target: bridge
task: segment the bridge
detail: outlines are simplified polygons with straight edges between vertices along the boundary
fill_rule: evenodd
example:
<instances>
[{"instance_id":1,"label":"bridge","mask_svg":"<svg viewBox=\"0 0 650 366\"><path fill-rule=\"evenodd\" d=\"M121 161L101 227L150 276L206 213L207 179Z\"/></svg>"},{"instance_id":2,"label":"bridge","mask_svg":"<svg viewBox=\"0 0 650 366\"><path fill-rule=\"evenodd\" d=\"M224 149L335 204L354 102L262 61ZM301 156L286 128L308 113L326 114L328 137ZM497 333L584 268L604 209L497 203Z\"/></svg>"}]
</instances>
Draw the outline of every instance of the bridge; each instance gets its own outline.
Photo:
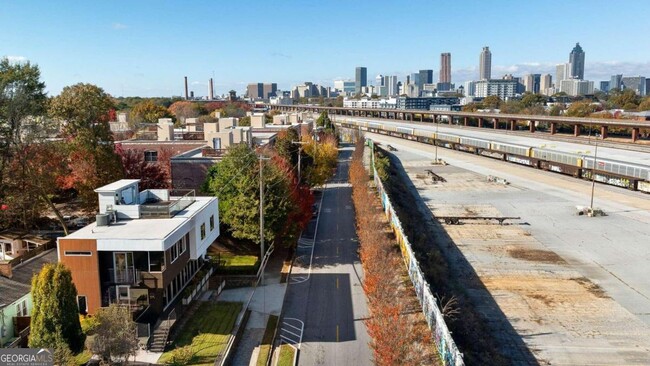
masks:
<instances>
[{"instance_id":1,"label":"bridge","mask_svg":"<svg viewBox=\"0 0 650 366\"><path fill-rule=\"evenodd\" d=\"M449 122L482 128L491 128L497 130L516 130L521 126L526 126L530 133L534 133L543 125L551 135L557 134L559 129L568 126L572 131L574 137L581 136L583 128L598 128L601 139L608 139L610 130L618 129L617 134L622 133L635 144L640 140L643 132L646 137L650 134L650 121L644 121L624 119L613 119L586 117L582 118L578 117L531 115L474 112L452 111L418 110L384 109L316 106L306 105L272 105L267 106L272 110L291 112L305 111L319 113L324 111L334 115L354 116L391 119L416 122L438 122L444 115L451 119Z\"/></svg>"}]
</instances>

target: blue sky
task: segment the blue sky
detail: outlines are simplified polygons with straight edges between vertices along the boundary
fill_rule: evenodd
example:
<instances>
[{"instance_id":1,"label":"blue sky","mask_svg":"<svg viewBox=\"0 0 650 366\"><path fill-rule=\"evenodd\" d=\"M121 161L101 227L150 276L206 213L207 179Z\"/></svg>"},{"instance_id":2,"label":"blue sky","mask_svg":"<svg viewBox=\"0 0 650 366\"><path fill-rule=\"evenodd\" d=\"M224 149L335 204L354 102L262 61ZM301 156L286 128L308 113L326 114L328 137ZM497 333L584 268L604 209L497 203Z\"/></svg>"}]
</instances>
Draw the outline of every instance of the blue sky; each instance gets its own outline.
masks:
<instances>
[{"instance_id":1,"label":"blue sky","mask_svg":"<svg viewBox=\"0 0 650 366\"><path fill-rule=\"evenodd\" d=\"M277 82L282 90L307 80L330 86L335 78L354 78L354 66L366 66L371 80L378 74L403 76L421 69L433 69L437 80L440 52L452 52L452 81L457 83L476 78L479 53L484 45L492 50L493 76L499 77L505 73L520 75L530 72L554 73L554 64L568 61L568 53L578 41L586 52L586 79L607 80L612 73L650 76L650 44L647 40L650 24L646 19L650 11L650 1L555 0L541 1L463 1L311 1L307 0L243 1L38 1L0 0L0 55L16 60L26 59L39 65L50 94L58 94L64 86L80 82L95 83L114 95L167 96L182 94L185 74L197 96L207 94L207 80L213 76L217 95L232 89L242 92L249 82Z\"/></svg>"}]
</instances>

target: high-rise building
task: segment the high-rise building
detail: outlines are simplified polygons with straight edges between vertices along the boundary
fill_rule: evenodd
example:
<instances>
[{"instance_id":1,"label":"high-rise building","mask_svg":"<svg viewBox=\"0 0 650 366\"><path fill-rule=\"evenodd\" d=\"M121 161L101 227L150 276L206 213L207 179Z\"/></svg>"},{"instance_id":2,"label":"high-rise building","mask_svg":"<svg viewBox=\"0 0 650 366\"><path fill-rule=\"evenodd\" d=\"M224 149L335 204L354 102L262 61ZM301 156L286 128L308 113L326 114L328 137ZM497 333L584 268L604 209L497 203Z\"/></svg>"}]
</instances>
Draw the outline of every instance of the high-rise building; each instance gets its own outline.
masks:
<instances>
[{"instance_id":1,"label":"high-rise building","mask_svg":"<svg viewBox=\"0 0 650 366\"><path fill-rule=\"evenodd\" d=\"M277 92L277 83L264 83L263 86L263 93L262 99L267 99L271 97L275 97Z\"/></svg>"},{"instance_id":2,"label":"high-rise building","mask_svg":"<svg viewBox=\"0 0 650 366\"><path fill-rule=\"evenodd\" d=\"M523 77L523 82L526 93L527 92L533 93L534 87L534 78L533 74L528 74Z\"/></svg>"},{"instance_id":3,"label":"high-rise building","mask_svg":"<svg viewBox=\"0 0 650 366\"><path fill-rule=\"evenodd\" d=\"M541 76L540 83L540 93L542 94L549 95L554 94L549 90L552 89L552 76L549 74L545 74Z\"/></svg>"},{"instance_id":4,"label":"high-rise building","mask_svg":"<svg viewBox=\"0 0 650 366\"><path fill-rule=\"evenodd\" d=\"M440 66L439 83L451 83L451 53L441 53Z\"/></svg>"},{"instance_id":5,"label":"high-rise building","mask_svg":"<svg viewBox=\"0 0 650 366\"><path fill-rule=\"evenodd\" d=\"M384 79L383 75L380 74L376 76L375 81L375 87L379 87L384 85Z\"/></svg>"},{"instance_id":6,"label":"high-rise building","mask_svg":"<svg viewBox=\"0 0 650 366\"><path fill-rule=\"evenodd\" d=\"M355 71L355 93L360 94L362 88L367 86L367 68L365 67L357 67Z\"/></svg>"},{"instance_id":7,"label":"high-rise building","mask_svg":"<svg viewBox=\"0 0 650 366\"><path fill-rule=\"evenodd\" d=\"M485 97L495 95L504 100L508 98L514 97L517 93L518 81L514 80L496 79L491 80L481 80L474 83L475 88L474 97Z\"/></svg>"},{"instance_id":8,"label":"high-rise building","mask_svg":"<svg viewBox=\"0 0 650 366\"><path fill-rule=\"evenodd\" d=\"M577 79L569 79L567 80L562 80L560 84L560 91L565 93L571 96L578 96L582 95L593 94L594 86L593 81L589 81Z\"/></svg>"},{"instance_id":9,"label":"high-rise building","mask_svg":"<svg viewBox=\"0 0 650 366\"><path fill-rule=\"evenodd\" d=\"M397 76L384 76L383 81L383 85L386 89L386 95L389 96L394 96L398 95Z\"/></svg>"},{"instance_id":10,"label":"high-rise building","mask_svg":"<svg viewBox=\"0 0 650 366\"><path fill-rule=\"evenodd\" d=\"M432 84L433 82L433 70L419 70L419 74L418 85L422 90L424 85L425 84Z\"/></svg>"},{"instance_id":11,"label":"high-rise building","mask_svg":"<svg viewBox=\"0 0 650 366\"><path fill-rule=\"evenodd\" d=\"M491 79L491 59L492 53L486 45L483 49L480 55L479 74L479 80L487 80Z\"/></svg>"},{"instance_id":12,"label":"high-rise building","mask_svg":"<svg viewBox=\"0 0 650 366\"><path fill-rule=\"evenodd\" d=\"M576 43L576 45L571 52L570 55L569 61L571 65L571 71L570 78L582 80L584 79L584 71L585 57L585 53L579 44L580 43Z\"/></svg>"},{"instance_id":13,"label":"high-rise building","mask_svg":"<svg viewBox=\"0 0 650 366\"><path fill-rule=\"evenodd\" d=\"M599 90L606 93L609 91L609 86L610 82L608 81L600 81Z\"/></svg>"},{"instance_id":14,"label":"high-rise building","mask_svg":"<svg viewBox=\"0 0 650 366\"><path fill-rule=\"evenodd\" d=\"M571 69L571 63L565 63L561 64L556 65L556 88L559 88L562 80L565 80L570 79Z\"/></svg>"},{"instance_id":15,"label":"high-rise building","mask_svg":"<svg viewBox=\"0 0 650 366\"><path fill-rule=\"evenodd\" d=\"M646 96L646 78L642 76L638 76L634 77L622 77L621 81L622 85L622 89L630 89L634 90L637 95L642 96Z\"/></svg>"},{"instance_id":16,"label":"high-rise building","mask_svg":"<svg viewBox=\"0 0 650 366\"><path fill-rule=\"evenodd\" d=\"M262 83L252 83L247 85L247 92L246 94L248 98L256 99L260 99L263 98L264 90L264 84Z\"/></svg>"},{"instance_id":17,"label":"high-rise building","mask_svg":"<svg viewBox=\"0 0 650 366\"><path fill-rule=\"evenodd\" d=\"M474 81L466 81L464 84L464 95L467 97L473 97L475 94L475 86L476 82Z\"/></svg>"},{"instance_id":18,"label":"high-rise building","mask_svg":"<svg viewBox=\"0 0 650 366\"><path fill-rule=\"evenodd\" d=\"M622 85L622 81L623 75L621 74L615 74L617 75L612 75L610 81L609 86L610 90L615 89L621 90Z\"/></svg>"},{"instance_id":19,"label":"high-rise building","mask_svg":"<svg viewBox=\"0 0 650 366\"><path fill-rule=\"evenodd\" d=\"M334 80L334 87L337 91L342 92L346 94L351 94L355 92L355 81L338 80Z\"/></svg>"}]
</instances>

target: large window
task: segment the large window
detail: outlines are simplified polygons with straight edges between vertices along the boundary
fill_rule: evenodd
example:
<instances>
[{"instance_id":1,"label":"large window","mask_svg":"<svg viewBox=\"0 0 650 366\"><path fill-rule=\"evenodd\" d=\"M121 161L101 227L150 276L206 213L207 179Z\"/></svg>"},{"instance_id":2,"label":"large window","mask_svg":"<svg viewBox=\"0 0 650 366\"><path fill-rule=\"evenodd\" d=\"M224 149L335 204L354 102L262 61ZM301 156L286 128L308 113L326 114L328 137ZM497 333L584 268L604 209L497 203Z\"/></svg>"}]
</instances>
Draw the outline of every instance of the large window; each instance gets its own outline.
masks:
<instances>
[{"instance_id":1,"label":"large window","mask_svg":"<svg viewBox=\"0 0 650 366\"><path fill-rule=\"evenodd\" d=\"M206 236L206 227L205 223L201 225L200 230L201 240L204 240Z\"/></svg>"},{"instance_id":2,"label":"large window","mask_svg":"<svg viewBox=\"0 0 650 366\"><path fill-rule=\"evenodd\" d=\"M152 252L149 252L149 272L158 272L163 271L165 267L164 252L160 251L156 251Z\"/></svg>"},{"instance_id":3,"label":"large window","mask_svg":"<svg viewBox=\"0 0 650 366\"><path fill-rule=\"evenodd\" d=\"M211 231L213 231L215 226L214 219L214 215L211 215L209 220L210 230Z\"/></svg>"},{"instance_id":4,"label":"large window","mask_svg":"<svg viewBox=\"0 0 650 366\"><path fill-rule=\"evenodd\" d=\"M156 151L145 151L144 154L144 158L146 162L154 162L158 161L158 152Z\"/></svg>"}]
</instances>

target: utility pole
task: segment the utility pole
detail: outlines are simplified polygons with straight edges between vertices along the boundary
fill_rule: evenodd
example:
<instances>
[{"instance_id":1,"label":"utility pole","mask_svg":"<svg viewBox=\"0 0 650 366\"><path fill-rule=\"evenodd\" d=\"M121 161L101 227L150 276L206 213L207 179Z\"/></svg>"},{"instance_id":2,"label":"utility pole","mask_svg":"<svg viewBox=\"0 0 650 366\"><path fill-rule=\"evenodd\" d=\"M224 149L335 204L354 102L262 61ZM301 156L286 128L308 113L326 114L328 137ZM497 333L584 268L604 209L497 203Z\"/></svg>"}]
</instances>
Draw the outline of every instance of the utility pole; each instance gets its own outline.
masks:
<instances>
[{"instance_id":1,"label":"utility pole","mask_svg":"<svg viewBox=\"0 0 650 366\"><path fill-rule=\"evenodd\" d=\"M435 141L435 164L439 163L438 162L438 128L439 126L438 119L435 114L434 117L433 117L436 124L436 137L434 143Z\"/></svg>"},{"instance_id":2,"label":"utility pole","mask_svg":"<svg viewBox=\"0 0 650 366\"><path fill-rule=\"evenodd\" d=\"M261 283L264 287L264 261L265 253L264 230L264 191L263 168L263 160L269 160L269 158L266 158L261 155L259 157L260 181L259 179L260 205L259 209L260 217L259 223L260 227L260 240L261 250L260 265L262 266L261 279Z\"/></svg>"},{"instance_id":3,"label":"utility pole","mask_svg":"<svg viewBox=\"0 0 650 366\"><path fill-rule=\"evenodd\" d=\"M297 168L298 176L298 181L300 184L301 180L301 153L302 145L307 144L307 142L301 141L292 141L291 143L299 146L298 149L298 164Z\"/></svg>"},{"instance_id":4,"label":"utility pole","mask_svg":"<svg viewBox=\"0 0 650 366\"><path fill-rule=\"evenodd\" d=\"M598 165L597 158L597 154L598 146L597 139L598 137L596 136L595 144L594 159L593 167L591 175L593 176L591 178L592 182L591 192L590 205L590 212L593 217L594 209L593 205L594 199L595 182L595 178L596 170ZM591 145L591 134L593 125L594 124L590 123L589 128L589 145Z\"/></svg>"}]
</instances>

